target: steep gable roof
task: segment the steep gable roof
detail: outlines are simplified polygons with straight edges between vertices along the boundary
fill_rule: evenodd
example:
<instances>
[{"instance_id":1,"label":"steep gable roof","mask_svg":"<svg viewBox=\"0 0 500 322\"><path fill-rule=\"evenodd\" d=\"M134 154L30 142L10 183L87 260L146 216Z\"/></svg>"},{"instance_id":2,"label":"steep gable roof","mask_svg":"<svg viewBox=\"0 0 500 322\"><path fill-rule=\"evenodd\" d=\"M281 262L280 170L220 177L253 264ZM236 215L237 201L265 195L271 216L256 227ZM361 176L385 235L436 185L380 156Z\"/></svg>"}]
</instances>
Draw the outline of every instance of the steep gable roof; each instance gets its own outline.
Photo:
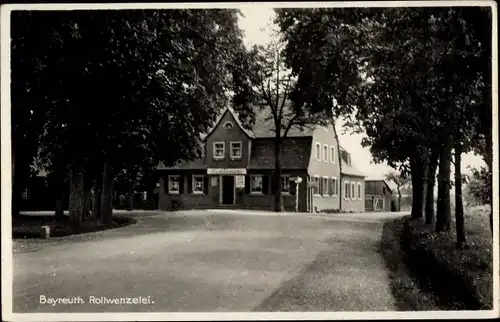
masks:
<instances>
[{"instance_id":1,"label":"steep gable roof","mask_svg":"<svg viewBox=\"0 0 500 322\"><path fill-rule=\"evenodd\" d=\"M255 138L255 137L254 133L250 130L246 129L241 122L237 114L232 107L227 107L220 115L212 128L203 138L203 140L206 140L211 134L219 125L222 120L226 114L226 113L230 113L237 124L240 128L247 136L251 138Z\"/></svg>"}]
</instances>

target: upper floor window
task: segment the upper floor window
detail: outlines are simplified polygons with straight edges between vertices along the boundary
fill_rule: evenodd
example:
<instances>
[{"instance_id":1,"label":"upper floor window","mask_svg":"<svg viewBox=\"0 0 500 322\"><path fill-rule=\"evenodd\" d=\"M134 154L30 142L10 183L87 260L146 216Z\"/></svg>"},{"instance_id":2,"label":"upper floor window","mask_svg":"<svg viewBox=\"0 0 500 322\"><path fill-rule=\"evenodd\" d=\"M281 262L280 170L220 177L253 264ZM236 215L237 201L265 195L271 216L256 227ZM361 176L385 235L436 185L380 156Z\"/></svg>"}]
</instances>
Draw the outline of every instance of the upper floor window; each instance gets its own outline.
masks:
<instances>
[{"instance_id":1,"label":"upper floor window","mask_svg":"<svg viewBox=\"0 0 500 322\"><path fill-rule=\"evenodd\" d=\"M289 194L290 192L290 176L288 175L282 175L281 177L282 193L285 194Z\"/></svg>"},{"instance_id":2,"label":"upper floor window","mask_svg":"<svg viewBox=\"0 0 500 322\"><path fill-rule=\"evenodd\" d=\"M335 148L334 146L330 146L330 161L331 163L335 163Z\"/></svg>"},{"instance_id":3,"label":"upper floor window","mask_svg":"<svg viewBox=\"0 0 500 322\"><path fill-rule=\"evenodd\" d=\"M324 162L328 162L328 145L324 144L323 147L323 160Z\"/></svg>"},{"instance_id":4,"label":"upper floor window","mask_svg":"<svg viewBox=\"0 0 500 322\"><path fill-rule=\"evenodd\" d=\"M315 145L315 154L316 160L320 161L321 159L321 144L317 142Z\"/></svg>"},{"instance_id":5,"label":"upper floor window","mask_svg":"<svg viewBox=\"0 0 500 322\"><path fill-rule=\"evenodd\" d=\"M214 142L213 145L213 158L216 159L223 159L225 154L225 143L223 142Z\"/></svg>"},{"instance_id":6,"label":"upper floor window","mask_svg":"<svg viewBox=\"0 0 500 322\"><path fill-rule=\"evenodd\" d=\"M242 142L240 141L232 141L230 147L230 151L231 159L241 159L242 157Z\"/></svg>"},{"instance_id":7,"label":"upper floor window","mask_svg":"<svg viewBox=\"0 0 500 322\"><path fill-rule=\"evenodd\" d=\"M226 121L223 126L224 129L229 129L233 128L233 124L229 121Z\"/></svg>"}]
</instances>

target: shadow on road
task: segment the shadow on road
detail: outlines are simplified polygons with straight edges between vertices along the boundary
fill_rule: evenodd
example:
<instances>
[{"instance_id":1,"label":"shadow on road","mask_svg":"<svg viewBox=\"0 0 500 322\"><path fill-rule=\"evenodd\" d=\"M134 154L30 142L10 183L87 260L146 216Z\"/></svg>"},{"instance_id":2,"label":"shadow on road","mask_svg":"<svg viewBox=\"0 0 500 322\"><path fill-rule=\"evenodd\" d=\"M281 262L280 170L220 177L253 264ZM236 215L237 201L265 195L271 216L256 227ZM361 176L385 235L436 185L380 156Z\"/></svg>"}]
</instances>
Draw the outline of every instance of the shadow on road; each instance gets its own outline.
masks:
<instances>
[{"instance_id":1,"label":"shadow on road","mask_svg":"<svg viewBox=\"0 0 500 322\"><path fill-rule=\"evenodd\" d=\"M351 238L343 235L326 240L328 246L326 250L320 252L312 262L306 266L294 277L283 284L256 307L252 311L382 311L393 310L392 303L392 297L387 288L387 273L378 253L377 235L368 233L375 228L374 223L355 223L357 233Z\"/></svg>"}]
</instances>

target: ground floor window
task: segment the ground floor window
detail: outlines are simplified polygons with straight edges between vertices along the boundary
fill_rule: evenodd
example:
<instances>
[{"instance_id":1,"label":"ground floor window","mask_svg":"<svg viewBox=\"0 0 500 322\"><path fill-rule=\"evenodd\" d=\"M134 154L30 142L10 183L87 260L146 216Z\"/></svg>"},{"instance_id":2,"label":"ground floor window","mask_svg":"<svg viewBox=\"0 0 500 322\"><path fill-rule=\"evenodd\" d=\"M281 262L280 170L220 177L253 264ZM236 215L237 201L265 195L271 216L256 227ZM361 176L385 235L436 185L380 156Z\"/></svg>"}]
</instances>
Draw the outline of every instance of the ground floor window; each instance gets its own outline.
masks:
<instances>
[{"instance_id":1,"label":"ground floor window","mask_svg":"<svg viewBox=\"0 0 500 322\"><path fill-rule=\"evenodd\" d=\"M351 185L351 197L352 199L356 199L355 183L356 182L352 182Z\"/></svg>"},{"instance_id":2,"label":"ground floor window","mask_svg":"<svg viewBox=\"0 0 500 322\"><path fill-rule=\"evenodd\" d=\"M290 192L290 177L287 175L282 175L281 178L281 185L282 193L285 194L289 194Z\"/></svg>"},{"instance_id":3,"label":"ground floor window","mask_svg":"<svg viewBox=\"0 0 500 322\"><path fill-rule=\"evenodd\" d=\"M337 179L334 177L332 178L331 179L331 190L330 192L332 196L336 196L338 193Z\"/></svg>"},{"instance_id":4,"label":"ground floor window","mask_svg":"<svg viewBox=\"0 0 500 322\"><path fill-rule=\"evenodd\" d=\"M262 194L263 192L263 176L259 175L252 175L251 178L251 188L250 192L253 193L258 194Z\"/></svg>"},{"instance_id":5,"label":"ground floor window","mask_svg":"<svg viewBox=\"0 0 500 322\"><path fill-rule=\"evenodd\" d=\"M361 183L359 183L357 184L358 192L358 199L361 199Z\"/></svg>"},{"instance_id":6,"label":"ground floor window","mask_svg":"<svg viewBox=\"0 0 500 322\"><path fill-rule=\"evenodd\" d=\"M168 176L168 192L171 194L179 194L180 192L180 180L179 176Z\"/></svg>"},{"instance_id":7,"label":"ground floor window","mask_svg":"<svg viewBox=\"0 0 500 322\"><path fill-rule=\"evenodd\" d=\"M320 178L317 176L316 175L313 179L313 186L312 191L313 189L313 194L318 195L319 195L320 182Z\"/></svg>"},{"instance_id":8,"label":"ground floor window","mask_svg":"<svg viewBox=\"0 0 500 322\"><path fill-rule=\"evenodd\" d=\"M326 196L327 194L328 196L328 177L323 177L325 178L321 178L323 179L322 194Z\"/></svg>"},{"instance_id":9,"label":"ground floor window","mask_svg":"<svg viewBox=\"0 0 500 322\"><path fill-rule=\"evenodd\" d=\"M203 194L204 190L204 176L202 175L193 175L192 180L193 194Z\"/></svg>"},{"instance_id":10,"label":"ground floor window","mask_svg":"<svg viewBox=\"0 0 500 322\"><path fill-rule=\"evenodd\" d=\"M344 198L346 199L350 198L350 182L348 181L347 180L344 184Z\"/></svg>"},{"instance_id":11,"label":"ground floor window","mask_svg":"<svg viewBox=\"0 0 500 322\"><path fill-rule=\"evenodd\" d=\"M29 200L30 198L30 190L27 188L25 188L22 192L22 200Z\"/></svg>"}]
</instances>

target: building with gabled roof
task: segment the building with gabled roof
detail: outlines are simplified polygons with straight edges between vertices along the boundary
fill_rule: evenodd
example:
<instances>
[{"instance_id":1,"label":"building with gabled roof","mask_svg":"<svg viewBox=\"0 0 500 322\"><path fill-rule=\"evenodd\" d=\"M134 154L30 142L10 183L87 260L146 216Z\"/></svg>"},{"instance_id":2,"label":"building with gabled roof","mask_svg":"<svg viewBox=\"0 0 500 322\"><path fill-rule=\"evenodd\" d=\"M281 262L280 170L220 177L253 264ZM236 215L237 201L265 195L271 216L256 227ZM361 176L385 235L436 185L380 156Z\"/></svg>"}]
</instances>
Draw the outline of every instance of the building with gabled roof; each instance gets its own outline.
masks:
<instances>
[{"instance_id":1,"label":"building with gabled roof","mask_svg":"<svg viewBox=\"0 0 500 322\"><path fill-rule=\"evenodd\" d=\"M214 126L204 137L204 153L201 159L190 161L179 161L175 166L167 167L159 164L160 182L159 205L160 210L230 207L248 209L273 210L272 177L274 169L274 125L267 108L257 111L253 126L245 127L239 119L238 114L231 108L227 108L219 117ZM332 126L318 126L292 127L282 142L281 153L282 190L284 208L288 211L294 211L297 205L299 212L308 212L339 209L339 199L342 198L342 211L364 211L364 174L357 169L346 149L341 147L343 182L339 182L338 150ZM339 196L339 184L343 184L343 195Z\"/></svg>"},{"instance_id":2,"label":"building with gabled roof","mask_svg":"<svg viewBox=\"0 0 500 322\"><path fill-rule=\"evenodd\" d=\"M394 193L390 186L389 182L385 178L379 177L366 177L365 180L365 211L391 211L392 209L391 204L394 198Z\"/></svg>"}]
</instances>

